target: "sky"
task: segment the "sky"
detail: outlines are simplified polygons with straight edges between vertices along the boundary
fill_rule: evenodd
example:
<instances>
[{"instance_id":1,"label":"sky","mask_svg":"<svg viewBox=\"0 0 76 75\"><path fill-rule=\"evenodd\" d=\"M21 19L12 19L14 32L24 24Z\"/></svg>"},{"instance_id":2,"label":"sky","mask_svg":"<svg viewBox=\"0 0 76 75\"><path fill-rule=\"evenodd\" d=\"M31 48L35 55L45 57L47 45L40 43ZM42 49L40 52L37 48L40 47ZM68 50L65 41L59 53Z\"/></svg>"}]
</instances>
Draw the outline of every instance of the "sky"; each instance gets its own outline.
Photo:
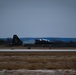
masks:
<instances>
[{"instance_id":1,"label":"sky","mask_svg":"<svg viewBox=\"0 0 76 75\"><path fill-rule=\"evenodd\" d=\"M4 38L11 37L15 34L16 34L20 37L69 37L76 38L76 0L0 0L0 38Z\"/></svg>"}]
</instances>

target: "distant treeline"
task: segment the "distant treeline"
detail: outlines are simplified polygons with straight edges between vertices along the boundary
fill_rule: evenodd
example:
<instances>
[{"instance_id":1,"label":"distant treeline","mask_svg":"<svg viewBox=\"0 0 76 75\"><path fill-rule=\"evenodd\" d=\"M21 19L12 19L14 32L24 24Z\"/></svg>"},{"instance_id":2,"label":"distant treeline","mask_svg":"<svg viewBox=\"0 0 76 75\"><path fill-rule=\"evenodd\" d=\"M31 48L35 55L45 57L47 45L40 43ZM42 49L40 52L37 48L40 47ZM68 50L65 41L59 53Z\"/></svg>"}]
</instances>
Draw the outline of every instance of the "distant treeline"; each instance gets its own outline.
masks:
<instances>
[{"instance_id":1,"label":"distant treeline","mask_svg":"<svg viewBox=\"0 0 76 75\"><path fill-rule=\"evenodd\" d=\"M0 45L9 45L12 41L12 39L11 38L7 38L5 39L0 39Z\"/></svg>"},{"instance_id":2,"label":"distant treeline","mask_svg":"<svg viewBox=\"0 0 76 75\"><path fill-rule=\"evenodd\" d=\"M50 47L48 48L53 47L76 47L76 42L72 41L67 42L57 41L49 41L51 42L47 41L37 41L36 39L34 44L23 44L23 41L21 44L17 44L19 43L19 41L16 43L15 41L12 45L11 42L12 44L12 39L10 38L5 39L7 40L0 39L0 45L4 45L8 46L15 45L13 46L17 45L15 46L19 45L18 46L20 45L21 47L21 45L25 47Z\"/></svg>"},{"instance_id":3,"label":"distant treeline","mask_svg":"<svg viewBox=\"0 0 76 75\"><path fill-rule=\"evenodd\" d=\"M76 42L71 41L69 42L51 42L51 46L54 47L76 47Z\"/></svg>"}]
</instances>

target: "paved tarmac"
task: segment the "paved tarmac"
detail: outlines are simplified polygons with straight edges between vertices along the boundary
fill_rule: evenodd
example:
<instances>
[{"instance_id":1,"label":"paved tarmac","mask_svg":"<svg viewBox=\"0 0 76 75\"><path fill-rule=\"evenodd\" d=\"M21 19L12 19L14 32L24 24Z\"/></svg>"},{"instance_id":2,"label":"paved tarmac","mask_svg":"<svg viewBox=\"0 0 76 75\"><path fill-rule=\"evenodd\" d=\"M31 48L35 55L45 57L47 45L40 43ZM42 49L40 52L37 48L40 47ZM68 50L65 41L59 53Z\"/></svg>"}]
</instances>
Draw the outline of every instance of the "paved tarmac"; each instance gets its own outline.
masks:
<instances>
[{"instance_id":1,"label":"paved tarmac","mask_svg":"<svg viewBox=\"0 0 76 75\"><path fill-rule=\"evenodd\" d=\"M76 49L45 49L47 50L39 49L0 49L0 52L76 52Z\"/></svg>"}]
</instances>

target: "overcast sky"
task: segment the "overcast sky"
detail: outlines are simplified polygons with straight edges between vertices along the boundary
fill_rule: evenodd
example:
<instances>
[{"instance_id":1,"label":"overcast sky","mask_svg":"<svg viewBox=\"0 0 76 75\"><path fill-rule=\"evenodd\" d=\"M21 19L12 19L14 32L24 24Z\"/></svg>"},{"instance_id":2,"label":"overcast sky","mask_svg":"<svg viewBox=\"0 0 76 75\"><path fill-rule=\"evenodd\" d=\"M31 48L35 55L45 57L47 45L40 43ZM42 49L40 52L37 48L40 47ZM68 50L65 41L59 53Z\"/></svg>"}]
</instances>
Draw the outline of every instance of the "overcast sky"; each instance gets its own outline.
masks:
<instances>
[{"instance_id":1,"label":"overcast sky","mask_svg":"<svg viewBox=\"0 0 76 75\"><path fill-rule=\"evenodd\" d=\"M0 0L0 37L11 37L14 35L12 34L16 34L20 37L71 37L76 38L76 0Z\"/></svg>"}]
</instances>

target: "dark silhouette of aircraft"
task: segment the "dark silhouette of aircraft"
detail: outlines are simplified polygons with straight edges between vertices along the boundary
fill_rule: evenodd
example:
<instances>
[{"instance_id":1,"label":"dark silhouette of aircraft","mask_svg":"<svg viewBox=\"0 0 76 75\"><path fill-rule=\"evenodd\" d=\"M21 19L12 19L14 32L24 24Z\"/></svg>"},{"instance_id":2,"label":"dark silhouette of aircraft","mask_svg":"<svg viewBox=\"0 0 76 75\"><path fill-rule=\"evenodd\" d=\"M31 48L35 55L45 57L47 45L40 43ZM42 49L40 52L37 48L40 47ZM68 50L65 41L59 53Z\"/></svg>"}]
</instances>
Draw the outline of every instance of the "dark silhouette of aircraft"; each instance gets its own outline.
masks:
<instances>
[{"instance_id":1,"label":"dark silhouette of aircraft","mask_svg":"<svg viewBox=\"0 0 76 75\"><path fill-rule=\"evenodd\" d=\"M11 44L13 46L19 46L23 44L23 43L19 38L17 35L13 35L13 38Z\"/></svg>"},{"instance_id":2,"label":"dark silhouette of aircraft","mask_svg":"<svg viewBox=\"0 0 76 75\"><path fill-rule=\"evenodd\" d=\"M35 44L50 44L51 42L49 40L45 39L36 39L35 42Z\"/></svg>"}]
</instances>

